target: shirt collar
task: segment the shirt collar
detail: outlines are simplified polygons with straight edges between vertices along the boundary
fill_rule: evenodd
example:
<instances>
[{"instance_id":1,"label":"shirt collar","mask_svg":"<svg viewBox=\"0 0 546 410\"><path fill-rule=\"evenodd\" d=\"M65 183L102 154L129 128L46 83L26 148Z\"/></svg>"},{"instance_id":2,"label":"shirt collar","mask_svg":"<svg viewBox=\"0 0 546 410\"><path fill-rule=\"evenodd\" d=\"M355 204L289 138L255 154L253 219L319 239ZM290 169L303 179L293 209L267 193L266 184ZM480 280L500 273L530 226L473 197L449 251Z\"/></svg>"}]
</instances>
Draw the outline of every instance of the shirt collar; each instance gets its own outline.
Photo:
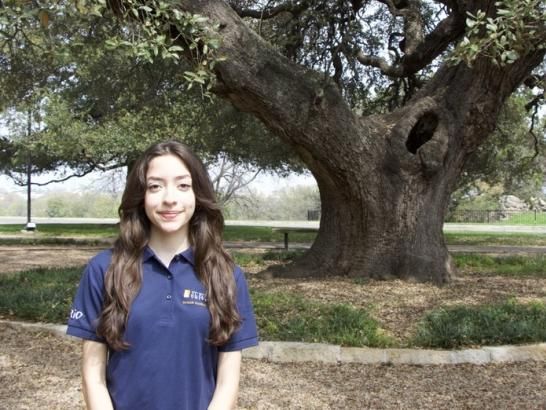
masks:
<instances>
[{"instance_id":1,"label":"shirt collar","mask_svg":"<svg viewBox=\"0 0 546 410\"><path fill-rule=\"evenodd\" d=\"M193 266L195 267L194 256L193 248L191 247L190 247L185 250L177 254L176 256L179 256L184 259ZM143 262L145 262L151 258L156 256L153 250L148 246L147 245L144 249L143 256Z\"/></svg>"}]
</instances>

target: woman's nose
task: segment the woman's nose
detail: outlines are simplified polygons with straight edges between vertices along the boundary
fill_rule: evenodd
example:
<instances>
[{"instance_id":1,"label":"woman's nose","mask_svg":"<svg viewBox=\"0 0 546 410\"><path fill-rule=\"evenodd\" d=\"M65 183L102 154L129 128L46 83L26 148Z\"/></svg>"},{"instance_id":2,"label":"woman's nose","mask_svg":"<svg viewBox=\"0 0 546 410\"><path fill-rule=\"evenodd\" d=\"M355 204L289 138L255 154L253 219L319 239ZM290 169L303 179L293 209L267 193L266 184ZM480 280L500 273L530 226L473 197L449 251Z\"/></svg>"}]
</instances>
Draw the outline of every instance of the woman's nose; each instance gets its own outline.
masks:
<instances>
[{"instance_id":1,"label":"woman's nose","mask_svg":"<svg viewBox=\"0 0 546 410\"><path fill-rule=\"evenodd\" d=\"M175 187L166 187L166 189L164 191L163 201L166 203L176 203L177 199L177 193Z\"/></svg>"}]
</instances>

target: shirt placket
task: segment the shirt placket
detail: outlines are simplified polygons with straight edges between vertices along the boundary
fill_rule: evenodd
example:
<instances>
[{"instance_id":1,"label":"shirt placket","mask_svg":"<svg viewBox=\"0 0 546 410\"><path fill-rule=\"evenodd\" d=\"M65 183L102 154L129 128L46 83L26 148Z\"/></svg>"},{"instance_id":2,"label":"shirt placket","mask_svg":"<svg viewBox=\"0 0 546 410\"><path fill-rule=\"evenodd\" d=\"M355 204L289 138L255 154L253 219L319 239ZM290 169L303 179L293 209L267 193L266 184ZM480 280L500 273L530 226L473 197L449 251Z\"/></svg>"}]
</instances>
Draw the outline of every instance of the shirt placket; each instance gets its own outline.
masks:
<instances>
[{"instance_id":1,"label":"shirt placket","mask_svg":"<svg viewBox=\"0 0 546 410\"><path fill-rule=\"evenodd\" d=\"M164 280L168 282L165 287L166 291L163 296L163 300L162 302L163 306L162 313L160 320L164 323L170 323L174 322L174 309L175 297L174 299L175 291L175 287L173 275L173 263L176 263L178 256L175 256L169 267L164 269Z\"/></svg>"}]
</instances>

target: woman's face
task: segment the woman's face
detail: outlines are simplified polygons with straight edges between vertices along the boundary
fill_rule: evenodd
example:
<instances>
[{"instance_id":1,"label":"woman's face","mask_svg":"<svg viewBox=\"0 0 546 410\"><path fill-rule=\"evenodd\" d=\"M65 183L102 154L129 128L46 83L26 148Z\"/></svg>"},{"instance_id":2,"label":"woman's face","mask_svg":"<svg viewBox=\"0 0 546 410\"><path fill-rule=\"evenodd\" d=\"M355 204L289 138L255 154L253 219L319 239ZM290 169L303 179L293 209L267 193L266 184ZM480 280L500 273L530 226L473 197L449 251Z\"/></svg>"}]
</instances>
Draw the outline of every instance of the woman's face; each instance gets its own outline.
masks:
<instances>
[{"instance_id":1,"label":"woman's face","mask_svg":"<svg viewBox=\"0 0 546 410\"><path fill-rule=\"evenodd\" d=\"M185 164L175 155L162 155L154 158L149 164L146 176L146 190L144 202L145 212L151 224L151 235L158 239L170 237L174 235L180 235L186 239L189 231L189 222L195 211L195 195L193 191L191 175Z\"/></svg>"}]
</instances>

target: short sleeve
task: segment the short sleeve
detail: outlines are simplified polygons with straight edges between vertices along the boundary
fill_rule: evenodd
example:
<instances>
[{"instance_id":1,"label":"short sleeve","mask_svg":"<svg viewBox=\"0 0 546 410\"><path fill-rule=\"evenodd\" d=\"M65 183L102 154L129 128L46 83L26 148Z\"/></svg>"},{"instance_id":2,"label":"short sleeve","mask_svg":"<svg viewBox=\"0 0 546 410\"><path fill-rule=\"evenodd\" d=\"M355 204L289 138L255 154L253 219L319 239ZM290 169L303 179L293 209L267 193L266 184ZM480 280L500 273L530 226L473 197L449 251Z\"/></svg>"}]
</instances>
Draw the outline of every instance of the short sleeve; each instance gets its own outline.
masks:
<instances>
[{"instance_id":1,"label":"short sleeve","mask_svg":"<svg viewBox=\"0 0 546 410\"><path fill-rule=\"evenodd\" d=\"M237 289L237 306L242 322L240 327L233 334L228 342L219 348L220 352L238 351L239 350L258 345L258 336L256 322L246 280L244 274L240 268L236 266L235 273L235 277Z\"/></svg>"},{"instance_id":2,"label":"short sleeve","mask_svg":"<svg viewBox=\"0 0 546 410\"><path fill-rule=\"evenodd\" d=\"M105 253L101 253L92 259L86 267L82 275L77 292L72 305L68 321L67 334L73 336L88 340L103 342L105 341L96 334L97 322L102 310L104 289L104 276L109 263L109 256Z\"/></svg>"}]
</instances>

